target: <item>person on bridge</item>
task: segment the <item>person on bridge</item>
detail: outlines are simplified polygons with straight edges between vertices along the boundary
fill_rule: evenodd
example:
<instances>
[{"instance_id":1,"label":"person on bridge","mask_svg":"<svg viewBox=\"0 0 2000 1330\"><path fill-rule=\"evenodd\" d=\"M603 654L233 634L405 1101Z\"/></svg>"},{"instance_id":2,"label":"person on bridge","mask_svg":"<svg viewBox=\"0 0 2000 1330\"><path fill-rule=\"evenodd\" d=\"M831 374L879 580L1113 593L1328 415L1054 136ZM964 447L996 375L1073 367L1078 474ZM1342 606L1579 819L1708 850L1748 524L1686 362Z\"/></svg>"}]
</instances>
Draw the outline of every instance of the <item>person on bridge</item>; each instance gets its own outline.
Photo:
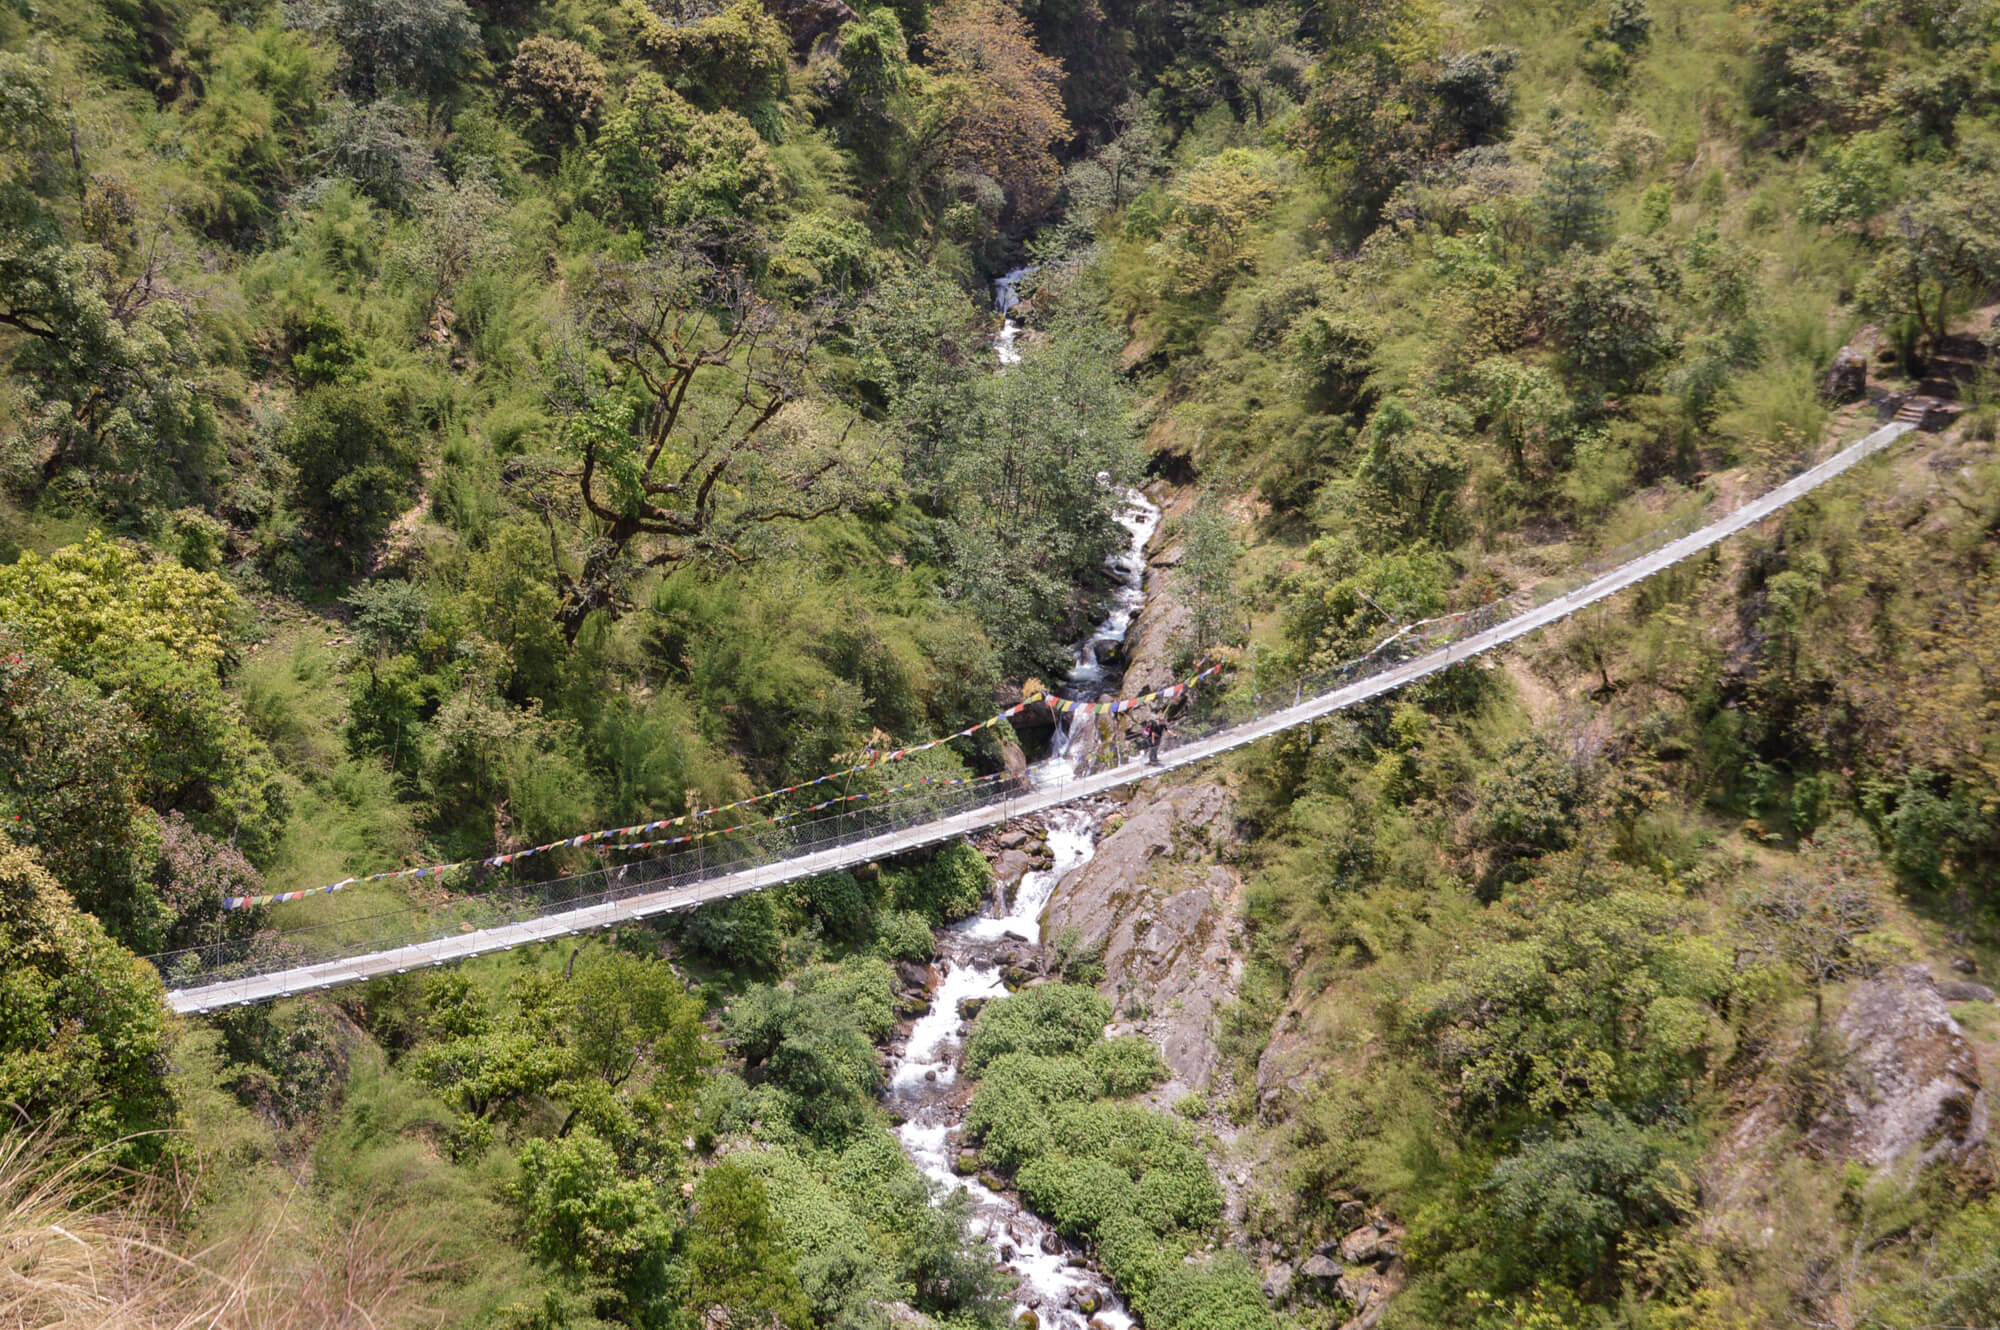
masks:
<instances>
[{"instance_id":1,"label":"person on bridge","mask_svg":"<svg viewBox=\"0 0 2000 1330\"><path fill-rule=\"evenodd\" d=\"M1167 727L1163 720L1151 719L1146 722L1143 728L1143 746L1147 754L1147 765L1158 765L1160 746L1164 738Z\"/></svg>"}]
</instances>

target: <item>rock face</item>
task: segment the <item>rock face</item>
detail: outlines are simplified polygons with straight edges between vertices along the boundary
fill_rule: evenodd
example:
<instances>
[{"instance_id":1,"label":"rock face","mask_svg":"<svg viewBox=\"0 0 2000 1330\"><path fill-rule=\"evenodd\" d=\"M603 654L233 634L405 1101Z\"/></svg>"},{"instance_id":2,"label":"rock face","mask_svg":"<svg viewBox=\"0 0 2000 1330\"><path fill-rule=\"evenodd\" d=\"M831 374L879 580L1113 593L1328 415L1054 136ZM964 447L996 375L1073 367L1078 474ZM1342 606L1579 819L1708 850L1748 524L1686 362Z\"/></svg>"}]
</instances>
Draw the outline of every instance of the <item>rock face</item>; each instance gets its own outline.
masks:
<instances>
[{"instance_id":1,"label":"rock face","mask_svg":"<svg viewBox=\"0 0 2000 1330\"><path fill-rule=\"evenodd\" d=\"M1057 890L1046 919L1047 937L1071 926L1087 941L1103 940L1106 977L1101 987L1129 1027L1154 1039L1183 1091L1206 1092L1216 1069L1215 1011L1234 996L1241 966L1232 945L1238 926L1241 881L1228 866L1213 862L1214 852L1232 840L1229 794L1219 784L1203 783L1146 795L1128 807L1124 822L1100 840L1093 858Z\"/></svg>"},{"instance_id":2,"label":"rock face","mask_svg":"<svg viewBox=\"0 0 2000 1330\"><path fill-rule=\"evenodd\" d=\"M1818 1141L1882 1172L1912 1162L1919 1168L1938 1162L1965 1163L1981 1148L1988 1127L1988 1107L1974 1054L1929 972L1920 965L1893 968L1855 987L1834 1028L1847 1053L1841 1101L1824 1116L1813 1132Z\"/></svg>"},{"instance_id":3,"label":"rock face","mask_svg":"<svg viewBox=\"0 0 2000 1330\"><path fill-rule=\"evenodd\" d=\"M1867 395L1867 377L1868 361L1866 355L1851 348L1844 348L1836 356L1821 385L1820 394L1824 402L1835 405L1861 401Z\"/></svg>"}]
</instances>

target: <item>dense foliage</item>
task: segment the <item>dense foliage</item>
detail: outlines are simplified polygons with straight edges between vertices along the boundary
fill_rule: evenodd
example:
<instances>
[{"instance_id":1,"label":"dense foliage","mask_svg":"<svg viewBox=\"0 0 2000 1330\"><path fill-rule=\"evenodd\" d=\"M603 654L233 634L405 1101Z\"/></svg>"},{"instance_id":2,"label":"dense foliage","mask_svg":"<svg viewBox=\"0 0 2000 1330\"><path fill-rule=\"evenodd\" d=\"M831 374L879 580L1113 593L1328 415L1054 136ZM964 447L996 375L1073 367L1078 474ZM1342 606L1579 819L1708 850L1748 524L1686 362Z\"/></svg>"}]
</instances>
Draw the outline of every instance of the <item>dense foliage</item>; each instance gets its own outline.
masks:
<instances>
[{"instance_id":1,"label":"dense foliage","mask_svg":"<svg viewBox=\"0 0 2000 1330\"><path fill-rule=\"evenodd\" d=\"M1255 696L1375 648L1397 626L1481 604L1760 484L1823 441L1860 432L1824 371L1852 337L1875 387L1957 399L1950 439L1474 668L1273 740L1230 783L1246 934L1214 1084L1173 1086L1152 1042L1106 1035L1102 938L1050 938L1057 973L985 1008L965 1050L976 1161L1088 1250L1151 1327L1246 1330L1351 1309L1373 1277L1398 1284L1385 1325L1985 1324L1995 1320L1991 1178L1977 1166L1863 1178L1806 1141L1842 1073L1833 1025L1849 985L1911 958L1994 963L2000 676L1990 299L2000 283L2000 5L1906 0L69 0L0 9L0 1097L61 1160L80 1206L125 1206L153 1251L245 1254L229 1316L556 1328L999 1324L1009 1300L990 1254L883 1130L882 1050L936 929L975 914L994 886L967 844L710 906L606 942L550 948L194 1023L170 1019L137 952L193 974L209 945L276 956L274 925L381 931L396 914L496 884L473 873L225 911L227 898L676 818L989 717L1094 619L1123 487L1151 478L1168 509L1151 590L1174 670L1221 655ZM995 771L1037 742L1005 728L854 774L840 796ZM1751 1136L1775 1139L1770 1241L1743 1239L1712 1180ZM1343 1262L1341 1282L1266 1279L1337 1250L1358 1213L1400 1227L1394 1257ZM988 283L1031 263L1004 371ZM568 849L515 868L550 878L597 864Z\"/></svg>"}]
</instances>

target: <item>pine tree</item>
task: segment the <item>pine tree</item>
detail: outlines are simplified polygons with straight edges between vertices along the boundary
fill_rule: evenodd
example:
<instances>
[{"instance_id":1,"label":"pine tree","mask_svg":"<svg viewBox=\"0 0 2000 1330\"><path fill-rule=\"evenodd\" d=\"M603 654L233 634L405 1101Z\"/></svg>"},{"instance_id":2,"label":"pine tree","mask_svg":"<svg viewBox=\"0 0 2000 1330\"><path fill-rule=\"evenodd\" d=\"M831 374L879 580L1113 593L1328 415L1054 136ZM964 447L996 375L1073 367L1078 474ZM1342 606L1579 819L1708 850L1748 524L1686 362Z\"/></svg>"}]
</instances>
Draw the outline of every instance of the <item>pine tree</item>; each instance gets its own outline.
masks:
<instances>
[{"instance_id":1,"label":"pine tree","mask_svg":"<svg viewBox=\"0 0 2000 1330\"><path fill-rule=\"evenodd\" d=\"M1606 199L1611 169L1602 156L1595 136L1583 118L1571 114L1558 123L1536 203L1544 236L1552 251L1559 254L1579 244L1594 250L1602 245L1609 234L1610 214Z\"/></svg>"}]
</instances>

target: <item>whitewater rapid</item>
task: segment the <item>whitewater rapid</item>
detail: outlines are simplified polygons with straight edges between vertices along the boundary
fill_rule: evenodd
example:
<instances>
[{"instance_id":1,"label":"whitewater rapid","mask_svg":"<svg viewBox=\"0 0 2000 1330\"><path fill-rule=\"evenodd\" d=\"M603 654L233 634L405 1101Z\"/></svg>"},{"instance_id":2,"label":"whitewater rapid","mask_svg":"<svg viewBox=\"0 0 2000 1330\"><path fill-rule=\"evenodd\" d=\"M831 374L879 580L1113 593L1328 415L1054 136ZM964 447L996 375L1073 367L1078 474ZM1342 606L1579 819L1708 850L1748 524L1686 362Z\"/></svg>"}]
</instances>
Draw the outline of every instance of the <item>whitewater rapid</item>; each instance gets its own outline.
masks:
<instances>
[{"instance_id":1,"label":"whitewater rapid","mask_svg":"<svg viewBox=\"0 0 2000 1330\"><path fill-rule=\"evenodd\" d=\"M1044 1221L1008 1195L956 1171L967 1091L960 1083L959 1066L972 1020L962 1013L965 1006L1006 996L1003 972L1020 952L1040 944L1043 912L1060 883L1092 858L1100 812L1086 806L1058 809L1043 820L1050 865L1022 876L1011 901L994 900L983 913L941 934L932 1004L892 1056L886 1099L899 1122L895 1133L905 1152L943 1194L962 1188L974 1204L973 1227L1004 1271L1016 1276L1015 1318L1032 1311L1041 1330L1128 1330L1135 1323L1103 1276ZM1114 671L1103 659L1120 648L1144 602L1145 550L1161 520L1161 510L1135 489L1121 489L1117 519L1128 535L1126 547L1106 561L1113 583L1103 617L1073 650L1073 665L1061 692L1074 697L1094 697L1112 682ZM1074 775L1077 762L1089 755L1086 725L1057 730L1048 757L1029 771L1036 783ZM1022 267L995 281L995 306L1004 319L993 345L1002 366L1019 363L1018 325L1010 315L1018 283L1034 270Z\"/></svg>"}]
</instances>

